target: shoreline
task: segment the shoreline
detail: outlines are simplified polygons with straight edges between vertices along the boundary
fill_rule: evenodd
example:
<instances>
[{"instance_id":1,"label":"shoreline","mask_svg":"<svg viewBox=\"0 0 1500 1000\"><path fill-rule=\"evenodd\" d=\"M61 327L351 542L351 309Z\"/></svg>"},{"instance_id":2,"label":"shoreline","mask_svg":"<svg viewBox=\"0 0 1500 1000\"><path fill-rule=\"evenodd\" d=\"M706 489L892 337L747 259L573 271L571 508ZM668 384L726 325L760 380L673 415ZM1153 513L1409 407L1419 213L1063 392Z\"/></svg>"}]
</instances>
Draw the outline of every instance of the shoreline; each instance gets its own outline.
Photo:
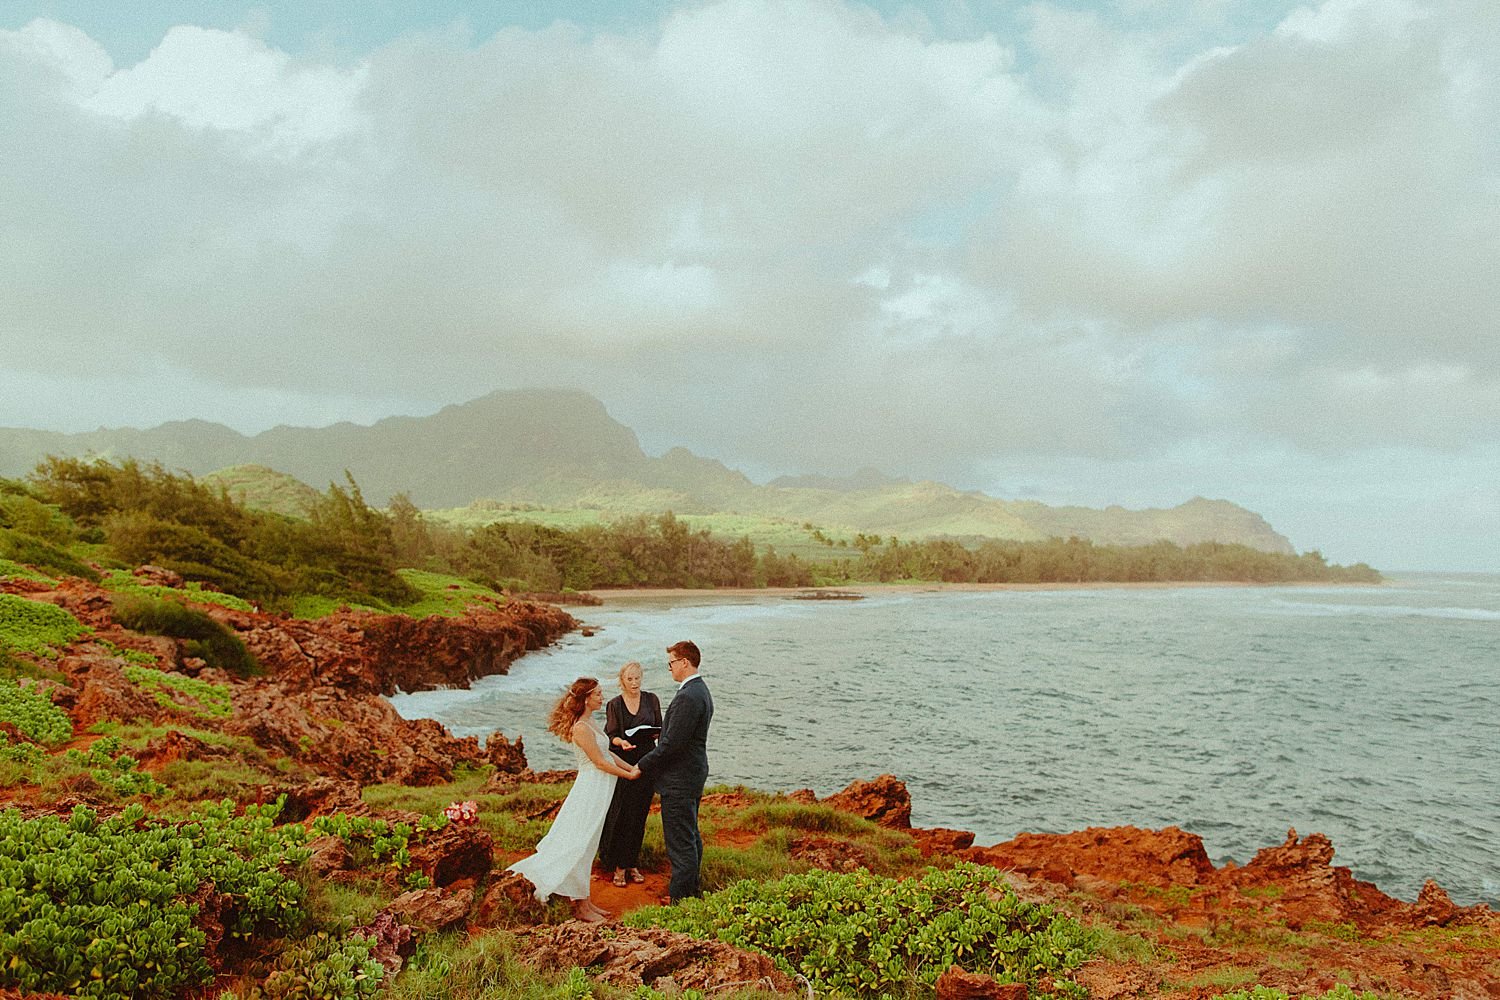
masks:
<instances>
[{"instance_id":1,"label":"shoreline","mask_svg":"<svg viewBox=\"0 0 1500 1000\"><path fill-rule=\"evenodd\" d=\"M702 597L773 597L794 598L806 594L857 594L863 597L883 595L952 592L960 593L1022 591L1095 590L1099 589L1138 590L1347 586L1382 586L1378 584L1341 583L1330 581L1292 581L1269 583L1226 581L1099 581L1031 583L951 583L935 581L914 583L855 583L839 585L801 587L645 588L602 588L582 592L597 598L604 604L641 600L680 599Z\"/></svg>"}]
</instances>

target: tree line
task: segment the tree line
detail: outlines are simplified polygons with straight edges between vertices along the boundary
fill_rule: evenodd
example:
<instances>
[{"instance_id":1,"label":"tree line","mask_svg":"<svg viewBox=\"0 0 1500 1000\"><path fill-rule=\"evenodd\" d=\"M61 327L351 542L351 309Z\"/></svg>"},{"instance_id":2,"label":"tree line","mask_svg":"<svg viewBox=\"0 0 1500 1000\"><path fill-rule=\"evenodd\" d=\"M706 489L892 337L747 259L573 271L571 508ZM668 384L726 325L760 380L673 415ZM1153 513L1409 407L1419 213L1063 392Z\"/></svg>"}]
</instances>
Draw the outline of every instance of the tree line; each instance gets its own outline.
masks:
<instances>
[{"instance_id":1,"label":"tree line","mask_svg":"<svg viewBox=\"0 0 1500 1000\"><path fill-rule=\"evenodd\" d=\"M383 510L368 505L354 477L330 485L300 518L251 509L217 489L154 464L49 457L24 482L0 480L0 558L51 565L64 573L83 568L80 553L92 552L125 565L151 563L270 607L286 607L297 594L312 594L395 608L418 597L396 570L412 567L462 577L501 591L552 591L634 587L788 587L906 580L968 583L1147 582L1378 582L1380 575L1366 565L1332 566L1317 552L1295 555L1267 553L1241 545L1210 543L1182 546L1165 541L1139 546L1099 545L1075 538L1031 542L989 541L967 545L951 539L902 540L861 534L846 556L813 561L755 546L748 537L726 538L689 526L669 512L565 529L518 521L502 521L475 528L433 523L402 493Z\"/></svg>"}]
</instances>

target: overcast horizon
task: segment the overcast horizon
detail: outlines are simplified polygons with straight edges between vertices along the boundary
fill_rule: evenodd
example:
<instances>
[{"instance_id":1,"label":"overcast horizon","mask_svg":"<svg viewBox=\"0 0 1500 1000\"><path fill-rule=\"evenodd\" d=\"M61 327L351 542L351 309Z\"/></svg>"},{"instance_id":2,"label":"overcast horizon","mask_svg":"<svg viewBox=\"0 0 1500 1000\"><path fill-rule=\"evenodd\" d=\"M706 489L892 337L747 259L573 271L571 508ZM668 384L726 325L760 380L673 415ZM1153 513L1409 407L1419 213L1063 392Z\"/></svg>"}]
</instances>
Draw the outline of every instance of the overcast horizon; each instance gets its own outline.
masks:
<instances>
[{"instance_id":1,"label":"overcast horizon","mask_svg":"<svg viewBox=\"0 0 1500 1000\"><path fill-rule=\"evenodd\" d=\"M1500 571L1500 7L1490 0L1140 0L1014 3L776 0L500 5L451 0L415 4L19 2L0 11L0 425L74 432L202 418L245 432L429 414L500 388L563 387L591 393L655 455L680 445L752 476L877 470L1051 504L1169 508L1199 494L1256 510L1300 550L1396 570Z\"/></svg>"}]
</instances>

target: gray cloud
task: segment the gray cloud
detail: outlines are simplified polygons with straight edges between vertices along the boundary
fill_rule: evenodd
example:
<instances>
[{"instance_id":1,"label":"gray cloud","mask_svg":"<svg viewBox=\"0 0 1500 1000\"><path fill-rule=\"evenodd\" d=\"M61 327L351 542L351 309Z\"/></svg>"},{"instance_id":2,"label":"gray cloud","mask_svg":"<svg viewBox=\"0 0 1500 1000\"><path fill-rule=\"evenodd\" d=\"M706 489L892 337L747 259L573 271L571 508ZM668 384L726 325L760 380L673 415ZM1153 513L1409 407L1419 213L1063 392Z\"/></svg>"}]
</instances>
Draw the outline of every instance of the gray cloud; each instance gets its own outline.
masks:
<instances>
[{"instance_id":1,"label":"gray cloud","mask_svg":"<svg viewBox=\"0 0 1500 1000\"><path fill-rule=\"evenodd\" d=\"M636 32L511 28L477 41L458 29L408 35L349 63L286 54L243 33L175 28L145 62L122 68L81 31L44 21L0 35L0 271L0 423L74 427L199 415L245 428L429 410L503 386L565 384L595 393L649 442L674 443L768 472L865 466L994 489L1033 485L1055 502L1086 498L1112 467L1143 476L1159 505L1232 483L1220 472L1237 465L1344 466L1366 512L1382 505L1377 454L1421 455L1435 499L1492 478L1496 420L1500 226L1500 29L1491 3L1335 0L1289 13L1274 30L1239 25L1218 2L1137 3L1112 20L1038 3L1024 12L1021 34L989 35L975 10L960 4L934 22L833 2L728 0L681 11ZM1259 508L1306 546L1294 525L1322 523L1294 482L1281 482ZM671 384L693 385L691 421L661 400ZM119 400L135 386L157 404Z\"/></svg>"}]
</instances>

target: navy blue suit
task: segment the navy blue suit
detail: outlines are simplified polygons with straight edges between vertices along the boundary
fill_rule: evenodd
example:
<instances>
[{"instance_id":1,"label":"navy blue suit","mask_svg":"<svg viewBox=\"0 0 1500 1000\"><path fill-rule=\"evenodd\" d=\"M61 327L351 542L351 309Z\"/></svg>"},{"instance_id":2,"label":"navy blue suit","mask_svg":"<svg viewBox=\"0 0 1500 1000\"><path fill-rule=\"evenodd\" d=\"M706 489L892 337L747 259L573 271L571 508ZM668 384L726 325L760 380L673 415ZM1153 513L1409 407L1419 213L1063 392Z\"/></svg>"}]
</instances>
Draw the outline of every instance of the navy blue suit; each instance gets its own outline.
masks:
<instances>
[{"instance_id":1,"label":"navy blue suit","mask_svg":"<svg viewBox=\"0 0 1500 1000\"><path fill-rule=\"evenodd\" d=\"M660 795L664 840L671 867L669 894L673 901L700 894L700 876L703 848L698 822L698 809L708 773L706 741L713 710L713 701L705 682L697 674L681 686L666 711L662 734L656 748L637 762L644 776L651 777Z\"/></svg>"}]
</instances>

